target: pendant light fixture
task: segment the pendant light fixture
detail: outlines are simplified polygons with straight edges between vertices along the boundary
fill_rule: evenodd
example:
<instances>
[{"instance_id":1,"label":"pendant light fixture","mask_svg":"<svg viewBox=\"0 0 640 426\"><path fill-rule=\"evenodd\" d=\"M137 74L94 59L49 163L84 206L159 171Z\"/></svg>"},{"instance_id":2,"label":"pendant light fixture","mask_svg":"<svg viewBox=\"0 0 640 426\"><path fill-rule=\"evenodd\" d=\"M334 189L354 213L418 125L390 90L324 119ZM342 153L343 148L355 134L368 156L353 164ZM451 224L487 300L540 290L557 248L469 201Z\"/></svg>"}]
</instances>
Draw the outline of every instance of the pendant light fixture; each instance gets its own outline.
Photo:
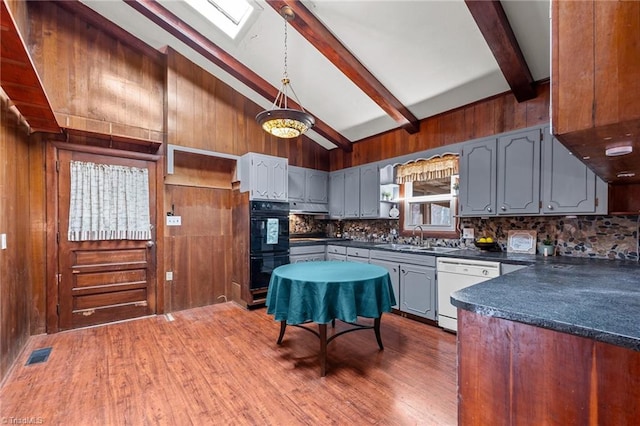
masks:
<instances>
[{"instance_id":1,"label":"pendant light fixture","mask_svg":"<svg viewBox=\"0 0 640 426\"><path fill-rule=\"evenodd\" d=\"M271 109L260 112L256 117L256 121L260 124L265 131L279 138L293 138L299 136L304 133L315 124L315 118L305 111L297 97L289 79L287 69L287 31L288 21L295 19L295 14L289 6L283 6L279 12L284 19L285 30L284 31L284 69L281 87L275 99ZM300 105L300 110L294 109L288 107L288 93L290 90L294 100Z\"/></svg>"}]
</instances>

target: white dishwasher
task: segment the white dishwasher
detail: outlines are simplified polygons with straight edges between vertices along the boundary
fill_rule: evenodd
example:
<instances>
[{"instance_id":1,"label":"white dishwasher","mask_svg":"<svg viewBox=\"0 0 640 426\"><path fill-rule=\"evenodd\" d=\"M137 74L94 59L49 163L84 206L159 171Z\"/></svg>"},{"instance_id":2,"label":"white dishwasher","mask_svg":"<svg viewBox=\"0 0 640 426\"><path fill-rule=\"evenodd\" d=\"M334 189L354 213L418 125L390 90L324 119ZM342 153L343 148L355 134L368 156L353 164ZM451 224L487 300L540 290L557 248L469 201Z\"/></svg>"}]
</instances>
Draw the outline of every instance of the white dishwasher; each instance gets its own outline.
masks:
<instances>
[{"instance_id":1,"label":"white dishwasher","mask_svg":"<svg viewBox=\"0 0 640 426\"><path fill-rule=\"evenodd\" d=\"M437 257L437 266L438 320L439 326L452 331L457 331L457 308L451 304L450 299L451 293L466 287L482 282L500 275L500 262L481 261L465 259Z\"/></svg>"}]
</instances>

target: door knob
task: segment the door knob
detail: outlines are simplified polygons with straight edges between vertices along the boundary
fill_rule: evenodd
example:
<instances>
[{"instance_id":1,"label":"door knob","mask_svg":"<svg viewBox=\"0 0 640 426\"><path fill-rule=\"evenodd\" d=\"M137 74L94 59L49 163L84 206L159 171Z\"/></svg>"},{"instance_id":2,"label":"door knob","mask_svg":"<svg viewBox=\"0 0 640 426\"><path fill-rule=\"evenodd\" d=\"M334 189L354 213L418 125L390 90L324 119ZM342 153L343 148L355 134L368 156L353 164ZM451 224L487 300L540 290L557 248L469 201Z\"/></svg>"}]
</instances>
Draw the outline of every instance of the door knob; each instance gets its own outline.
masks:
<instances>
[{"instance_id":1,"label":"door knob","mask_svg":"<svg viewBox=\"0 0 640 426\"><path fill-rule=\"evenodd\" d=\"M154 241L149 240L149 241L146 242L146 247L149 248L153 247L154 245Z\"/></svg>"}]
</instances>

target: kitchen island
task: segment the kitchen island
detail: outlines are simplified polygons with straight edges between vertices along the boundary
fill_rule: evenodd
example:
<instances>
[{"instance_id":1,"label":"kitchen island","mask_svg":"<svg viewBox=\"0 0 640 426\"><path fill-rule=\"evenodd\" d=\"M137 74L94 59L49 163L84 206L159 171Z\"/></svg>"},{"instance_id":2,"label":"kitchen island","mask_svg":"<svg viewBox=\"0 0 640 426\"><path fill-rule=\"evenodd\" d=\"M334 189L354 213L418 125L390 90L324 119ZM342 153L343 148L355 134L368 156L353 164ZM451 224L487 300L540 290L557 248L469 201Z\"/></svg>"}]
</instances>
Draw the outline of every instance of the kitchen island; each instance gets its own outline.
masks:
<instances>
[{"instance_id":1,"label":"kitchen island","mask_svg":"<svg viewBox=\"0 0 640 426\"><path fill-rule=\"evenodd\" d=\"M635 424L640 415L640 268L638 263L577 258L553 258L540 260L528 268L455 292L451 302L458 307L458 358L459 424Z\"/></svg>"}]
</instances>

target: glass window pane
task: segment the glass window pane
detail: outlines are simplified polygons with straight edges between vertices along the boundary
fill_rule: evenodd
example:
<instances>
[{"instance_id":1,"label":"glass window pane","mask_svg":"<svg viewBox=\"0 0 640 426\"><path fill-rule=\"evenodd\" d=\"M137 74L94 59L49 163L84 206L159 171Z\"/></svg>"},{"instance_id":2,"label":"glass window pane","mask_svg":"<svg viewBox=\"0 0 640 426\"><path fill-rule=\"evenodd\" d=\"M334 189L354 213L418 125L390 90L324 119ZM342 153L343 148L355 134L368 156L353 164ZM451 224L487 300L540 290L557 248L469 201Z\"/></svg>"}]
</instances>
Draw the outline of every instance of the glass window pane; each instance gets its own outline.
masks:
<instances>
[{"instance_id":1,"label":"glass window pane","mask_svg":"<svg viewBox=\"0 0 640 426\"><path fill-rule=\"evenodd\" d=\"M412 184L412 193L410 196L414 197L423 196L438 195L449 194L451 191L451 177L447 177L445 178L427 181L414 181Z\"/></svg>"}]
</instances>

